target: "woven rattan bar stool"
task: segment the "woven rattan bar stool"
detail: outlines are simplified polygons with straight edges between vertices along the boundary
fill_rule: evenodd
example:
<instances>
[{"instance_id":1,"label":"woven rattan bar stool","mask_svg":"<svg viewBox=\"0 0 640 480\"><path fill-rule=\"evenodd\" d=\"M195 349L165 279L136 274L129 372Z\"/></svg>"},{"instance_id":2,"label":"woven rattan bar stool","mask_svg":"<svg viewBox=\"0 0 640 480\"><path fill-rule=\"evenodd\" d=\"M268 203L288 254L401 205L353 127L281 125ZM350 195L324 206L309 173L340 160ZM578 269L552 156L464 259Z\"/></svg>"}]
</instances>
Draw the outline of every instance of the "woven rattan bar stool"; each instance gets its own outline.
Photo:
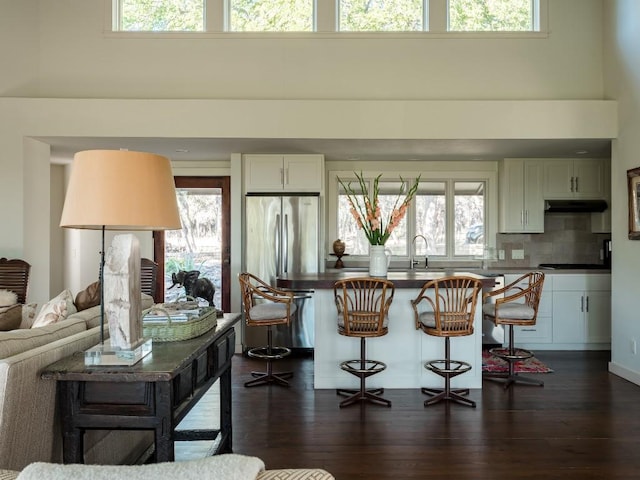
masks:
<instances>
[{"instance_id":1,"label":"woven rattan bar stool","mask_svg":"<svg viewBox=\"0 0 640 480\"><path fill-rule=\"evenodd\" d=\"M273 336L272 327L276 325L289 325L292 317L296 311L293 292L283 291L272 287L262 280L249 273L240 273L239 278L246 325L252 327L267 327L267 345L251 349L247 352L247 356L265 360L267 365L267 372L251 372L255 379L245 383L245 387L250 387L268 384L275 384L288 387L290 382L286 381L294 375L290 372L273 373L273 361L278 360L290 355L291 349L273 345Z\"/></svg>"},{"instance_id":2,"label":"woven rattan bar stool","mask_svg":"<svg viewBox=\"0 0 640 480\"><path fill-rule=\"evenodd\" d=\"M425 283L420 293L411 303L414 310L416 328L431 336L444 337L445 341L445 358L426 362L424 367L445 379L444 389L422 388L421 392L432 397L424 402L425 407L443 401L451 401L473 407L477 406L475 402L465 396L469 394L469 389L460 389L452 390L450 382L452 378L469 371L473 367L467 362L450 359L450 337L473 335L473 324L476 304L482 288L482 282L474 278L463 276L449 276Z\"/></svg>"},{"instance_id":3,"label":"woven rattan bar stool","mask_svg":"<svg viewBox=\"0 0 640 480\"><path fill-rule=\"evenodd\" d=\"M544 382L529 377L525 377L515 372L515 365L519 362L535 356L530 350L515 347L514 338L514 326L530 326L536 324L538 308L545 277L544 273L537 271L523 275L513 282L500 289L488 292L484 295L483 312L484 318L491 320L497 325L503 325L508 326L509 336L508 348L493 348L489 350L491 354L508 362L508 373L484 373L482 378L493 381L503 382L505 390L515 383L542 386ZM497 297L494 304L488 301L493 296Z\"/></svg>"},{"instance_id":4,"label":"woven rattan bar stool","mask_svg":"<svg viewBox=\"0 0 640 480\"><path fill-rule=\"evenodd\" d=\"M360 388L356 390L350 389L337 389L337 394L349 396L339 404L341 408L360 402L369 402L390 407L392 402L379 396L384 392L384 388L366 389L366 378L370 376L381 372L386 369L386 364L380 361L366 358L366 339L386 335L388 331L388 311L394 295L394 284L386 279L366 277L362 278L351 278L338 281L334 286L334 295L338 313L338 334L360 339L360 358L341 362L340 368L360 379Z\"/></svg>"}]
</instances>

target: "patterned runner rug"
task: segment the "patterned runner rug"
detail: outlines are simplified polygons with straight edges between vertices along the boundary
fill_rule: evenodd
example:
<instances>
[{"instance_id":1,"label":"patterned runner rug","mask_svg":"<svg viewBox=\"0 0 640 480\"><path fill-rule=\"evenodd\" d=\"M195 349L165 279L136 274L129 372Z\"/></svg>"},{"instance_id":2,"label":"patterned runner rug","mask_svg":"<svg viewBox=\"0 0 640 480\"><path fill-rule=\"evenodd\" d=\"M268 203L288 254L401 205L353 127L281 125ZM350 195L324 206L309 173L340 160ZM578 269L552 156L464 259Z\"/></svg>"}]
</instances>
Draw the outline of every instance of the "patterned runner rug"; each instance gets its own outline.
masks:
<instances>
[{"instance_id":1,"label":"patterned runner rug","mask_svg":"<svg viewBox=\"0 0 640 480\"><path fill-rule=\"evenodd\" d=\"M484 350L482 352L482 372L494 373L507 372L508 370L508 364L506 361L492 355L488 351ZM550 373L554 371L540 361L535 356L531 358L515 363L515 373Z\"/></svg>"}]
</instances>

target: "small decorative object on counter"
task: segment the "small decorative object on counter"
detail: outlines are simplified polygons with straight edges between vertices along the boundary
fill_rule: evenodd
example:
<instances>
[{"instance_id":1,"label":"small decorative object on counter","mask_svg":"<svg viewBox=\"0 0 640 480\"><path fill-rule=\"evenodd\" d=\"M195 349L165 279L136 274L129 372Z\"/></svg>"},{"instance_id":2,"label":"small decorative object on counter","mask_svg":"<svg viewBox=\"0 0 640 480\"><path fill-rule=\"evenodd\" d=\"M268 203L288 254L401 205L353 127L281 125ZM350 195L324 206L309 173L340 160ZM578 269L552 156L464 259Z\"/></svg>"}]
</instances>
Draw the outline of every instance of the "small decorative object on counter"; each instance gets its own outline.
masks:
<instances>
[{"instance_id":1,"label":"small decorative object on counter","mask_svg":"<svg viewBox=\"0 0 640 480\"><path fill-rule=\"evenodd\" d=\"M336 256L337 258L334 268L339 269L344 268L344 264L341 257L349 255L345 253L345 244L342 240L338 239L333 242L333 251L332 256Z\"/></svg>"}]
</instances>

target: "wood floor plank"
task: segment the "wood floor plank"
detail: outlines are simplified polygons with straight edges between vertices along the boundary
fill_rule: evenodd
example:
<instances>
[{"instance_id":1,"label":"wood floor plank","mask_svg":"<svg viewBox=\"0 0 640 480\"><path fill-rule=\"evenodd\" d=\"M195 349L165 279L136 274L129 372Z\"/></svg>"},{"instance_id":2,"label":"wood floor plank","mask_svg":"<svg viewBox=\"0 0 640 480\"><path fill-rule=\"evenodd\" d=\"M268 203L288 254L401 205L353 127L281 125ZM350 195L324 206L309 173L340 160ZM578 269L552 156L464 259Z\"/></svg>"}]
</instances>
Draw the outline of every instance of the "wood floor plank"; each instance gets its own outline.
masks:
<instances>
[{"instance_id":1,"label":"wood floor plank","mask_svg":"<svg viewBox=\"0 0 640 480\"><path fill-rule=\"evenodd\" d=\"M422 403L426 397L417 389L386 390L384 396L394 402L391 408L369 405L356 405L343 409L337 407L341 399L333 390L313 390L313 362L311 358L288 358L276 364L276 370L293 370L295 374L289 389L276 386L247 388L243 386L251 371L262 368L262 362L240 356L233 357L233 452L261 457L269 468L324 467L340 480L455 479L461 480L540 479L586 480L595 479L639 479L640 472L640 387L607 372L608 352L537 352L537 357L555 370L549 374L531 374L545 381L545 387L517 386L505 392L500 384L485 382L482 390L471 390L470 397L478 403L476 409L444 403L425 408ZM196 425L217 409L214 387L211 399L206 398L194 411ZM203 454L194 447L180 445L179 460Z\"/></svg>"}]
</instances>

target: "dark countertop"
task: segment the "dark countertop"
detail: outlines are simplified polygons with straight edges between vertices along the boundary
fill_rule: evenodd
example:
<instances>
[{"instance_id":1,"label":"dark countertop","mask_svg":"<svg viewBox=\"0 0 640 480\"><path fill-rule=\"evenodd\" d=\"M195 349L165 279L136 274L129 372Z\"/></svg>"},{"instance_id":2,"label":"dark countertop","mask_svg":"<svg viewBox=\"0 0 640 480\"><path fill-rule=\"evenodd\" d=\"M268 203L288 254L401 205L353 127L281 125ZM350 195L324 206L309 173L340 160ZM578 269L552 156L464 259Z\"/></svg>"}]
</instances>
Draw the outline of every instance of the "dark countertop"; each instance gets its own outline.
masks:
<instances>
[{"instance_id":1,"label":"dark countertop","mask_svg":"<svg viewBox=\"0 0 640 480\"><path fill-rule=\"evenodd\" d=\"M277 278L277 286L281 288L292 289L332 289L336 281L346 278L355 277L365 277L369 275L367 271L334 270L321 273L299 274L286 274ZM428 270L392 271L388 272L387 279L393 282L396 288L411 288L419 289L428 281L444 277L450 275L463 275L482 280L484 288L491 288L494 284L493 275L487 276L482 275L477 272L472 272L442 269L436 270Z\"/></svg>"}]
</instances>

